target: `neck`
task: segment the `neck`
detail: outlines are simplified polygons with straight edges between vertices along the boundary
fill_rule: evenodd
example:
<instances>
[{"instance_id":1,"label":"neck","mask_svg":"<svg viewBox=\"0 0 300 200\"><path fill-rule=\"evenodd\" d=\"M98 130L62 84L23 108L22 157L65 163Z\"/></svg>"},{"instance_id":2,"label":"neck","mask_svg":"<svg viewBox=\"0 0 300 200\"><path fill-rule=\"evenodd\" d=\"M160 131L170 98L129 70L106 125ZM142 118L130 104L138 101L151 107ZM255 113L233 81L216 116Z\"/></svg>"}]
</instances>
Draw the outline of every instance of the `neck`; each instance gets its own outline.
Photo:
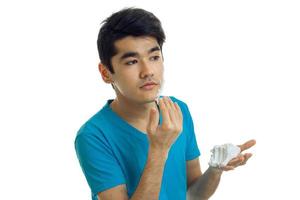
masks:
<instances>
[{"instance_id":1,"label":"neck","mask_svg":"<svg viewBox=\"0 0 300 200\"><path fill-rule=\"evenodd\" d=\"M113 111L115 112L124 119L129 122L144 123L142 122L147 123L149 119L150 111L150 109L154 107L156 109L158 109L156 105L155 100L147 102L136 102L129 99L120 97L116 97L112 103L110 105Z\"/></svg>"}]
</instances>

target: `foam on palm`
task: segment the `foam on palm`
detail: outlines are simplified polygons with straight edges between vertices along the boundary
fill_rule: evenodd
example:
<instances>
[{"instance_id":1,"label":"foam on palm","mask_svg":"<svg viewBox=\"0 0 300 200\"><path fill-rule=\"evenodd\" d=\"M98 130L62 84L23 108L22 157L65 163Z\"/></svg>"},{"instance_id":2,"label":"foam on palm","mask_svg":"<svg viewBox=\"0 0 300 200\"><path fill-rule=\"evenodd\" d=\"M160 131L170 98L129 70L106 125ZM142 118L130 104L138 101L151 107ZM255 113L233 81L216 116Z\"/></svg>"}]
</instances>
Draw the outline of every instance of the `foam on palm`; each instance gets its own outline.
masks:
<instances>
[{"instance_id":1,"label":"foam on palm","mask_svg":"<svg viewBox=\"0 0 300 200\"><path fill-rule=\"evenodd\" d=\"M231 160L240 154L241 150L239 147L229 143L228 144L218 145L214 146L214 147L211 151L211 156L209 164L209 166L215 167L219 167L218 168L226 166L230 160Z\"/></svg>"}]
</instances>

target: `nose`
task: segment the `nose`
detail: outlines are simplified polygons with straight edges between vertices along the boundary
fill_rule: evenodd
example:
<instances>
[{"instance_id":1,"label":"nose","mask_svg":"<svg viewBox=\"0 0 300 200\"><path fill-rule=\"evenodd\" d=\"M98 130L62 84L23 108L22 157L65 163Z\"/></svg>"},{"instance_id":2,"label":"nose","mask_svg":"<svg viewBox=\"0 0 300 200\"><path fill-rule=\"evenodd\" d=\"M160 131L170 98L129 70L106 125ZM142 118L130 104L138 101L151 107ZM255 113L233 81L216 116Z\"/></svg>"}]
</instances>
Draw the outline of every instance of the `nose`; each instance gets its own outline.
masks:
<instances>
[{"instance_id":1,"label":"nose","mask_svg":"<svg viewBox=\"0 0 300 200\"><path fill-rule=\"evenodd\" d=\"M141 70L140 75L142 79L143 79L149 76L151 77L154 76L153 66L151 64L144 61L142 62L141 63Z\"/></svg>"}]
</instances>

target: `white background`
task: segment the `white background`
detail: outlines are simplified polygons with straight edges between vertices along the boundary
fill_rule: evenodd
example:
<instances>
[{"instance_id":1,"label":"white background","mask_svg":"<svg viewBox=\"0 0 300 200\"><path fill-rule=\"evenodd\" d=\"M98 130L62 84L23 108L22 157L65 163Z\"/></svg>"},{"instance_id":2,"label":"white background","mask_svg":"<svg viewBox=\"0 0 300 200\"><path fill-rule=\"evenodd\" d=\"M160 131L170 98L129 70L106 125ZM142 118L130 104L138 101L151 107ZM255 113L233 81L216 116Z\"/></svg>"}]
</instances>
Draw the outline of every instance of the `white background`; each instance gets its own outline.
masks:
<instances>
[{"instance_id":1,"label":"white background","mask_svg":"<svg viewBox=\"0 0 300 200\"><path fill-rule=\"evenodd\" d=\"M0 199L70 199L75 200L90 199L89 189L78 162L74 149L74 140L77 130L88 118L102 107L108 98L114 98L112 87L103 83L97 69L99 60L96 45L97 36L101 21L114 12L124 7L134 6L146 9L154 13L161 21L167 35L167 39L163 50L165 59L165 87L162 94L175 96L188 104L193 117L199 146L202 153L200 159L203 172L207 167L211 149L213 145L231 142L237 145L251 138L257 139L257 144L251 151L254 155L246 166L224 174L219 187L211 200L238 199L250 200L257 199L300 199L298 188L299 174L299 165L300 103L300 11L299 1L282 0L222 1L98 1L53 1L13 0L0 2L0 87L1 91L0 104L0 158Z\"/></svg>"}]
</instances>

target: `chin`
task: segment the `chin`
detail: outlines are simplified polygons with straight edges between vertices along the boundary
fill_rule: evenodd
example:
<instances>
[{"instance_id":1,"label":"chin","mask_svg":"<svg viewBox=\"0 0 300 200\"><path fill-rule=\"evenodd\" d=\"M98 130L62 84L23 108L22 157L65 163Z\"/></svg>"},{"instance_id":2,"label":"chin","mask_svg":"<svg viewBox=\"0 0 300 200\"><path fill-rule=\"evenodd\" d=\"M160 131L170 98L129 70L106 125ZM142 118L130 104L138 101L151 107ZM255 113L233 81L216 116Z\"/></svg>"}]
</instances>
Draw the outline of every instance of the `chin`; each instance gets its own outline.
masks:
<instances>
[{"instance_id":1,"label":"chin","mask_svg":"<svg viewBox=\"0 0 300 200\"><path fill-rule=\"evenodd\" d=\"M157 99L158 95L156 94L152 94L154 95L148 95L146 96L144 95L140 97L137 97L137 100L142 103L151 103L155 101Z\"/></svg>"}]
</instances>

